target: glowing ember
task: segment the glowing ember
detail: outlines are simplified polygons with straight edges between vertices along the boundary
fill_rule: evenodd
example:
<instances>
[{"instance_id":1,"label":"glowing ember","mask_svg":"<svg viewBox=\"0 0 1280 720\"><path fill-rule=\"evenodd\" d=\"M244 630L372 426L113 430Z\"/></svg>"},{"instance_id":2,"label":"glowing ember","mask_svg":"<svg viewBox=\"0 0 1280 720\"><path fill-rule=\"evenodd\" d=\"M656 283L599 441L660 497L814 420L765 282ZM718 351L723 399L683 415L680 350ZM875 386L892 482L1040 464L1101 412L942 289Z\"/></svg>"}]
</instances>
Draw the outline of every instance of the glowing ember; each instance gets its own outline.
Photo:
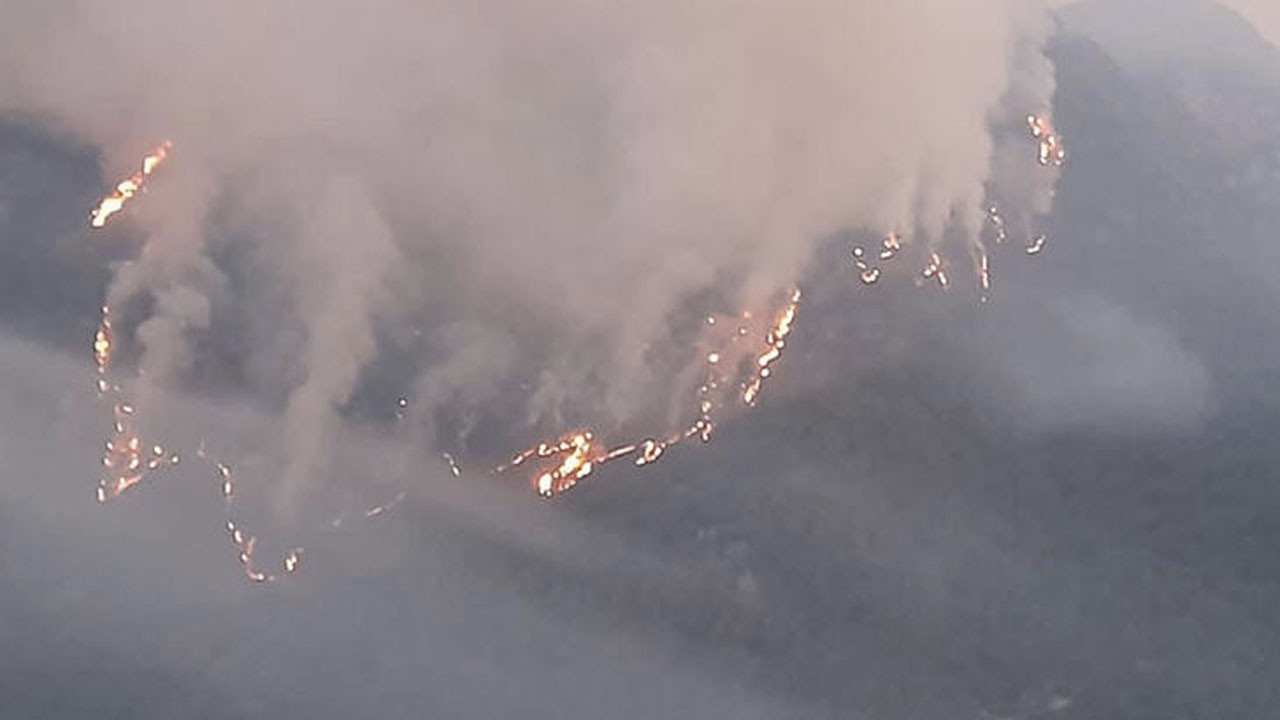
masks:
<instances>
[{"instance_id":1,"label":"glowing ember","mask_svg":"<svg viewBox=\"0 0 1280 720\"><path fill-rule=\"evenodd\" d=\"M108 369L113 349L112 340L112 328L108 308L104 306L100 323L95 333L93 345L93 356L100 375L105 374ZM99 385L100 392L105 391L101 381Z\"/></svg>"},{"instance_id":2,"label":"glowing ember","mask_svg":"<svg viewBox=\"0 0 1280 720\"><path fill-rule=\"evenodd\" d=\"M255 568L255 555L256 537L245 535L241 529L231 520L225 524L233 546L237 552L239 561L243 566L246 577L251 581L257 583L268 582L274 580L274 576L269 575Z\"/></svg>"},{"instance_id":3,"label":"glowing ember","mask_svg":"<svg viewBox=\"0 0 1280 720\"><path fill-rule=\"evenodd\" d=\"M553 442L542 442L514 455L510 462L495 469L499 474L533 460L557 460L556 464L533 474L533 486L540 496L549 498L572 488L600 467L621 458L634 457L634 466L643 467L658 461L668 449L695 436L708 443L716 427L713 418L722 391L732 387L729 377L724 374L725 352L716 350L705 354L707 378L698 388L699 417L691 426L664 439L648 438L639 442L623 444L610 449L597 442L593 430L574 431ZM750 407L755 405L765 382L771 375L786 346L786 340L793 328L801 298L799 289L792 291L783 307L777 312L774 322L765 333L764 347L754 355L751 377L739 386L743 403ZM753 322L752 313L746 312L741 315L742 322L727 342L734 343L750 334L746 323ZM717 326L716 316L708 316L708 327Z\"/></svg>"},{"instance_id":4,"label":"glowing ember","mask_svg":"<svg viewBox=\"0 0 1280 720\"><path fill-rule=\"evenodd\" d=\"M287 553L283 560L284 571L290 574L296 571L301 562L303 548L295 548Z\"/></svg>"},{"instance_id":5,"label":"glowing ember","mask_svg":"<svg viewBox=\"0 0 1280 720\"><path fill-rule=\"evenodd\" d=\"M797 289L792 292L788 302L778 314L773 326L767 334L765 340L766 347L757 358L756 363L758 369L756 376L744 386L742 398L744 403L749 406L755 406L764 381L772 374L772 366L781 356L786 344L786 338L790 333L801 301L801 291Z\"/></svg>"},{"instance_id":6,"label":"glowing ember","mask_svg":"<svg viewBox=\"0 0 1280 720\"><path fill-rule=\"evenodd\" d=\"M401 490L391 502L371 508L365 512L365 518L370 519L381 516L388 513L402 501L406 496L405 492Z\"/></svg>"},{"instance_id":7,"label":"glowing ember","mask_svg":"<svg viewBox=\"0 0 1280 720\"><path fill-rule=\"evenodd\" d=\"M442 452L441 455L448 465L451 473L455 478L461 477L461 470L454 456L447 452Z\"/></svg>"},{"instance_id":8,"label":"glowing ember","mask_svg":"<svg viewBox=\"0 0 1280 720\"><path fill-rule=\"evenodd\" d=\"M121 388L108 377L115 344L110 309L104 305L101 310L101 319L93 337L92 352L98 376L96 386L99 394L112 400L113 434L103 442L103 453L100 460L103 471L95 493L98 503L105 503L143 482L153 472L180 464L180 455L155 442L146 443L134 429L137 412L135 406L125 398ZM256 568L254 561L256 539L244 531L232 517L235 488L230 466L211 457L201 441L195 456L213 467L225 505L226 519L225 527L247 578L256 584L272 581L275 577ZM114 193L103 199L92 215L92 227L101 227L143 188L144 181L165 161L173 145L167 141L144 159L140 171L118 185ZM294 573L301 563L302 549L296 548L285 553L282 563L286 574ZM408 403L402 397L401 408ZM395 502L403 498L403 491Z\"/></svg>"},{"instance_id":9,"label":"glowing ember","mask_svg":"<svg viewBox=\"0 0 1280 720\"><path fill-rule=\"evenodd\" d=\"M987 217L989 223L994 227L996 232L995 239L997 244L1002 244L1007 239L1008 235L1005 222L996 204L989 205Z\"/></svg>"},{"instance_id":10,"label":"glowing ember","mask_svg":"<svg viewBox=\"0 0 1280 720\"><path fill-rule=\"evenodd\" d=\"M141 439L132 428L134 409L132 405L120 400L113 407L114 420L114 434L103 443L104 451L100 460L104 473L99 482L96 492L97 502L104 503L123 494L143 481L148 474L167 466L173 466L179 464L179 454L171 453L159 444L153 444L148 453ZM114 392L114 386L106 382L107 389Z\"/></svg>"},{"instance_id":11,"label":"glowing ember","mask_svg":"<svg viewBox=\"0 0 1280 720\"><path fill-rule=\"evenodd\" d=\"M879 281L882 275L882 268L874 265L867 260L868 254L862 246L855 246L851 252L860 280L867 285L874 285ZM877 254L879 261L883 263L893 259L901 252L903 245L901 237L898 233L889 233L882 241Z\"/></svg>"},{"instance_id":12,"label":"glowing ember","mask_svg":"<svg viewBox=\"0 0 1280 720\"><path fill-rule=\"evenodd\" d=\"M652 439L646 439L641 446L640 455L635 462L636 466L643 466L657 461L665 451L666 447L665 443Z\"/></svg>"},{"instance_id":13,"label":"glowing ember","mask_svg":"<svg viewBox=\"0 0 1280 720\"><path fill-rule=\"evenodd\" d=\"M104 227L110 217L124 208L127 203L139 192L143 189L146 179L164 162L172 148L172 143L166 140L149 155L144 158L140 171L120 182L112 193L103 198L91 214L91 226L95 228Z\"/></svg>"},{"instance_id":14,"label":"glowing ember","mask_svg":"<svg viewBox=\"0 0 1280 720\"><path fill-rule=\"evenodd\" d=\"M1067 155L1066 150L1050 119L1047 115L1037 115L1033 114L1027 116L1027 123L1033 138L1039 141L1038 160L1041 165L1059 167L1065 163Z\"/></svg>"},{"instance_id":15,"label":"glowing ember","mask_svg":"<svg viewBox=\"0 0 1280 720\"><path fill-rule=\"evenodd\" d=\"M992 286L990 265L989 264L989 257L984 249L979 249L978 272L981 290L981 302L985 303L990 299L988 295Z\"/></svg>"},{"instance_id":16,"label":"glowing ember","mask_svg":"<svg viewBox=\"0 0 1280 720\"><path fill-rule=\"evenodd\" d=\"M558 447L565 448L560 451L564 456L559 466L539 476L537 480L537 489L540 495L547 497L571 488L580 480L590 475L594 468L593 455L597 450L593 442L593 434L589 430L572 434L563 439Z\"/></svg>"},{"instance_id":17,"label":"glowing ember","mask_svg":"<svg viewBox=\"0 0 1280 720\"><path fill-rule=\"evenodd\" d=\"M851 252L855 266L859 272L863 282L866 284L874 284L879 278L880 272L879 268L873 267L865 260L866 253L863 247L859 246L855 246Z\"/></svg>"},{"instance_id":18,"label":"glowing ember","mask_svg":"<svg viewBox=\"0 0 1280 720\"><path fill-rule=\"evenodd\" d=\"M946 271L947 265L937 252L931 252L929 262L921 273L924 280L935 279L943 290L947 289L950 281Z\"/></svg>"},{"instance_id":19,"label":"glowing ember","mask_svg":"<svg viewBox=\"0 0 1280 720\"><path fill-rule=\"evenodd\" d=\"M228 465L210 456L202 441L196 452L198 458L208 463L213 467L215 477L219 483L221 494L225 501L225 522L224 527L248 579L255 583L264 583L276 580L275 576L258 569L255 563L256 538L246 532L242 526L234 518L234 501L233 472ZM302 548L294 548L285 553L282 563L286 574L292 574L300 565L302 554Z\"/></svg>"},{"instance_id":20,"label":"glowing ember","mask_svg":"<svg viewBox=\"0 0 1280 720\"><path fill-rule=\"evenodd\" d=\"M221 493L224 498L229 499L233 497L234 493L234 485L231 476L230 468L218 461L215 465L218 475L221 480Z\"/></svg>"},{"instance_id":21,"label":"glowing ember","mask_svg":"<svg viewBox=\"0 0 1280 720\"><path fill-rule=\"evenodd\" d=\"M508 464L495 469L496 474L527 463L538 466L529 476L538 495L548 499L572 488L606 464L626 457L634 467L644 467L660 460L670 448L696 437L705 443L711 441L721 407L736 407L735 395L746 408L755 407L782 357L799 311L801 292L793 289L768 325L748 311L739 316L707 315L705 331L719 343L702 351L706 377L696 390L698 414L691 425L664 436L653 436L611 447L599 441L591 429L575 430L552 442L542 442L513 456ZM92 344L99 394L113 398L114 432L105 442L101 463L104 472L96 491L98 501L105 503L144 481L148 474L179 463L179 455L159 444L145 443L133 427L135 410L108 376L115 344L109 309L105 307ZM277 579L254 564L257 539L238 524L233 516L236 490L230 467L208 456L202 442L195 455L213 468L226 513L225 528L248 580L261 584ZM141 170L123 181L92 211L91 227L101 228L143 190L148 177L165 161L174 146L167 140L143 160ZM903 252L903 239L891 232L871 251L858 245L850 252L862 282L871 286L882 278L882 265ZM1066 150L1048 115L1029 115L1026 123L1039 145L1038 158L1041 165L1059 167L1066 162ZM928 252L928 262L915 282L936 281L943 290L950 286L949 265L938 252ZM980 240L976 240L975 265L984 303L992 285L991 261ZM1004 219L994 204L987 209L987 221L995 230L995 244L1003 244L1008 235ZM281 561L284 574L292 574L301 566L303 548L288 549ZM363 515L369 519L385 516L407 497L403 490L391 502L368 509ZM1031 256L1044 250L1046 237L1040 236L1024 249ZM455 479L462 472L453 454L441 453ZM409 405L407 396L397 399L397 418L404 418ZM764 341L759 348L742 344ZM331 523L340 527L343 514Z\"/></svg>"},{"instance_id":22,"label":"glowing ember","mask_svg":"<svg viewBox=\"0 0 1280 720\"><path fill-rule=\"evenodd\" d=\"M882 242L882 248L879 256L882 261L886 261L892 259L902 248L902 244L901 237L896 233L889 233Z\"/></svg>"}]
</instances>

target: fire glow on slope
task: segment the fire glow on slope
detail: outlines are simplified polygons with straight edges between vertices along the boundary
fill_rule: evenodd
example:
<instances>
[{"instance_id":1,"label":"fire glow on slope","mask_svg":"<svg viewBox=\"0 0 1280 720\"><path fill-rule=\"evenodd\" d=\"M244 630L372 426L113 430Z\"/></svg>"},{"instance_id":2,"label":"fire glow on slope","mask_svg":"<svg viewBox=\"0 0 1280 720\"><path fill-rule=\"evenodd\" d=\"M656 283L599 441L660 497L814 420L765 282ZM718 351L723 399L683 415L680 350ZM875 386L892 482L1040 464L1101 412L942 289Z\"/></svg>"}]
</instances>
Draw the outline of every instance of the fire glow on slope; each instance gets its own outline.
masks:
<instances>
[{"instance_id":1,"label":"fire glow on slope","mask_svg":"<svg viewBox=\"0 0 1280 720\"><path fill-rule=\"evenodd\" d=\"M166 140L143 159L140 170L124 180L118 183L114 191L103 198L91 214L91 227L102 228L113 215L121 211L136 195L144 189L146 180L167 158L173 146L171 141Z\"/></svg>"},{"instance_id":2,"label":"fire glow on slope","mask_svg":"<svg viewBox=\"0 0 1280 720\"><path fill-rule=\"evenodd\" d=\"M601 444L592 430L575 430L552 442L543 442L516 454L510 462L494 470L500 474L531 461L549 461L554 464L533 472L533 486L541 496L549 498L571 489L601 466L625 458L631 458L635 467L642 467L658 461L669 448L696 437L705 443L711 441L715 426L714 417L722 410L732 389L732 397L747 409L757 404L765 383L773 375L775 365L781 358L798 313L802 296L800 289L793 289L774 316L774 320L764 332L760 348L747 356L749 368L742 379L735 381L736 369L728 359L744 357L737 343L751 334L748 325L754 318L750 312L743 313L736 326L717 316L708 316L708 327L733 327L724 347L707 353L704 362L707 375L697 391L699 415L690 426L659 439L652 437L611 447Z\"/></svg>"},{"instance_id":3,"label":"fire glow on slope","mask_svg":"<svg viewBox=\"0 0 1280 720\"><path fill-rule=\"evenodd\" d=\"M703 335L712 339L712 347L703 356L703 381L696 387L697 415L693 422L668 434L608 445L591 429L572 430L553 441L541 442L514 455L510 462L494 469L496 475L529 465L536 466L530 478L535 492L549 499L576 486L602 466L627 458L637 469L659 461L670 448L695 438L706 444L713 438L717 418L731 408L754 408L782 358L800 308L802 293L796 288L787 294L766 325L748 310L737 316L708 315ZM99 394L112 400L113 434L105 441L102 462L104 472L97 489L98 500L104 503L141 484L152 473L178 464L180 456L157 443L145 443L134 428L136 409L109 374L116 341L109 308L104 306L92 345ZM225 508L225 529L246 576L253 582L268 582L278 578L256 564L257 539L235 518L235 483L230 466L208 453L202 443L195 456L211 467ZM101 228L142 189L147 178L165 161L173 145L167 140L143 160L141 171L121 183L92 213L91 227ZM875 252L856 246L851 253L863 284L874 285L881 279L883 265L903 253L906 240L895 232L885 235ZM1041 166L1059 167L1065 162L1066 150L1047 115L1029 115L1026 121L1038 146L1037 160ZM942 290L950 287L949 263L937 250L926 248L927 262L916 278L917 285L935 281ZM983 303L992 285L990 258L981 238L974 238L974 264ZM987 207L987 221L995 230L995 244L1004 244L1009 232L996 204ZM285 575L295 572L300 565L304 549L294 548L284 553L280 564ZM407 496L403 490L393 500L364 512L366 520L385 515ZM1027 255L1042 252L1047 238L1041 234L1025 247ZM442 453L453 477L462 475L453 455ZM402 418L409 399L400 398L396 415ZM332 526L341 526L341 514Z\"/></svg>"}]
</instances>

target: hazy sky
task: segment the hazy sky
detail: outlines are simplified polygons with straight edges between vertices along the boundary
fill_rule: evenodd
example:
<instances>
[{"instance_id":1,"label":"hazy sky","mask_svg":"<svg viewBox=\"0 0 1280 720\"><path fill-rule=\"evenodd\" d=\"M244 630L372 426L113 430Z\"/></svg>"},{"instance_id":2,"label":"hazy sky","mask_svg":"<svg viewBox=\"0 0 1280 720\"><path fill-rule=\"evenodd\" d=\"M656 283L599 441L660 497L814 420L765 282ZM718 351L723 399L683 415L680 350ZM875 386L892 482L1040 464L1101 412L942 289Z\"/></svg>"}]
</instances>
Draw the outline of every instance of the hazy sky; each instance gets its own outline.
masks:
<instances>
[{"instance_id":1,"label":"hazy sky","mask_svg":"<svg viewBox=\"0 0 1280 720\"><path fill-rule=\"evenodd\" d=\"M1228 5L1249 18L1258 29L1274 44L1280 46L1280 4L1273 0L1225 0L1224 4Z\"/></svg>"}]
</instances>

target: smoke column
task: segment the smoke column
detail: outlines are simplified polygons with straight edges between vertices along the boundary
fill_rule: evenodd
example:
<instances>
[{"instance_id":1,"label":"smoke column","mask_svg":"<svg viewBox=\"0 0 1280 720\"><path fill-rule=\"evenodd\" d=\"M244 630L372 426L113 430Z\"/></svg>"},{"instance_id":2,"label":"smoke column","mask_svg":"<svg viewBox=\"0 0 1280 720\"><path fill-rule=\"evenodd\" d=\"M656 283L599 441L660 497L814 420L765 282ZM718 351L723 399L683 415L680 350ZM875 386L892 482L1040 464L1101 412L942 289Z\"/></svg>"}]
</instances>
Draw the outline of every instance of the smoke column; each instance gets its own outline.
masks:
<instances>
[{"instance_id":1,"label":"smoke column","mask_svg":"<svg viewBox=\"0 0 1280 720\"><path fill-rule=\"evenodd\" d=\"M847 0L653 2L393 0L172 3L156 0L86 3L67 0L18 0L0 31L0 109L40 116L101 148L108 178L129 173L144 150L167 138L176 144L168 165L124 215L146 242L137 261L120 266L110 290L111 303L150 296L152 312L136 329L147 384L175 388L191 369L193 341L228 323L244 327L245 391L284 398L283 506L304 489L370 363L380 356L379 329L414 323L440 342L464 345L420 357L413 409L426 442L442 434L430 419L440 403L489 404L508 386L523 394L520 423L589 415L606 428L646 414L665 420L693 397L669 377L691 377L692 353L680 354L682 317L714 310L768 309L776 293L801 279L822 237L851 228L903 233L918 245L938 246L950 232L977 241L987 188L1012 175L992 133L993 119L1023 102L1047 108L1053 78L1043 54L1044 16L1031 0L933 0L911 4Z\"/></svg>"}]
</instances>

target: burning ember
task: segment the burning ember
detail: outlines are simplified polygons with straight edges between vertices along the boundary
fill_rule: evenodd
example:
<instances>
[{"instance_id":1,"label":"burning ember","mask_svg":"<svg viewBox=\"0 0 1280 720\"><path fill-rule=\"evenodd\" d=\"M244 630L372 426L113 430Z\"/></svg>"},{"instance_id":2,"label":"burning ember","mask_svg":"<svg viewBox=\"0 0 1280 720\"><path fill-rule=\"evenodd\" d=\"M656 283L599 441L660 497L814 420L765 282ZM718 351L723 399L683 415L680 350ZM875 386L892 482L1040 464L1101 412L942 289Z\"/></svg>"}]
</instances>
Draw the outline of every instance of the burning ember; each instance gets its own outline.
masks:
<instances>
[{"instance_id":1,"label":"burning ember","mask_svg":"<svg viewBox=\"0 0 1280 720\"><path fill-rule=\"evenodd\" d=\"M725 389L734 386L725 369L730 354L722 350L713 350L704 357L708 375L698 389L699 416L690 426L663 439L650 438L609 448L598 442L592 430L575 430L552 442L542 442L514 455L510 462L495 469L498 475L532 461L559 461L552 465L546 465L531 478L538 495L549 498L571 489L601 466L622 458L633 458L634 467L642 467L658 461L669 448L693 437L709 443L715 428L714 416L719 407L718 400ZM774 322L765 332L762 348L754 354L750 376L738 386L743 406L755 407L765 382L772 375L775 365L781 358L799 310L801 291L795 288L787 297L787 301L776 313ZM728 336L730 345L751 334L746 324L754 318L748 311L741 316L742 323ZM709 329L722 325L716 316L709 316L706 321Z\"/></svg>"},{"instance_id":2,"label":"burning ember","mask_svg":"<svg viewBox=\"0 0 1280 720\"><path fill-rule=\"evenodd\" d=\"M113 192L102 199L91 215L91 226L95 228L103 228L111 216L122 210L125 206L138 192L142 191L146 180L166 159L173 146L171 142L166 140L144 159L140 170L118 184Z\"/></svg>"},{"instance_id":3,"label":"burning ember","mask_svg":"<svg viewBox=\"0 0 1280 720\"><path fill-rule=\"evenodd\" d=\"M1064 144L1054 128L1052 121L1048 116L1031 114L1027 118L1027 123L1033 138L1039 141L1038 161L1041 165L1059 167L1065 163L1067 155Z\"/></svg>"},{"instance_id":4,"label":"burning ember","mask_svg":"<svg viewBox=\"0 0 1280 720\"><path fill-rule=\"evenodd\" d=\"M536 493L548 499L575 487L600 467L626 457L637 469L659 461L670 448L695 437L704 443L711 441L719 414L725 406L755 407L782 357L799 312L801 290L791 290L767 327L749 311L737 316L711 315L706 318L706 333L715 340L704 352L705 377L696 390L698 413L692 424L664 436L653 436L611 447L600 440L591 428L572 431L551 442L542 442L514 455L510 462L494 469L497 475L527 464L539 466L529 476ZM109 308L105 307L91 344L99 394L113 400L113 433L105 442L101 463L105 471L96 491L99 502L118 497L154 472L179 464L179 455L158 444L145 443L133 427L135 409L109 375L116 341ZM249 581L262 584L278 578L255 564L257 541L235 518L236 487L230 466L208 455L202 442L195 456L211 467L225 508L225 530ZM101 228L143 189L148 178L165 160L174 145L167 140L143 160L140 171L123 181L91 212L91 227ZM881 279L882 265L901 254L905 242L898 233L889 233L872 253L857 245L851 253L861 281L871 286ZM1067 158L1065 149L1048 116L1030 114L1026 119L1032 136L1039 142L1038 163L1060 168ZM944 290L950 286L949 264L937 251L931 251L916 284L934 281ZM991 260L981 240L976 238L975 267L984 303L992 284ZM987 208L987 221L995 230L995 244L1003 244L1008 236L1005 220L994 203ZM282 555L283 574L292 574L301 566L303 548L293 548ZM364 511L366 520L384 516L407 497L403 490L391 501ZM452 454L440 453L454 478L462 476L460 466ZM1044 250L1046 239L1042 234L1024 249L1034 256ZM406 396L397 401L397 417L403 419L410 403ZM341 526L342 514L331 525Z\"/></svg>"},{"instance_id":5,"label":"burning ember","mask_svg":"<svg viewBox=\"0 0 1280 720\"><path fill-rule=\"evenodd\" d=\"M946 271L948 265L937 252L931 252L928 263L921 273L922 280L936 280L939 286L944 290L949 287L949 277Z\"/></svg>"}]
</instances>

